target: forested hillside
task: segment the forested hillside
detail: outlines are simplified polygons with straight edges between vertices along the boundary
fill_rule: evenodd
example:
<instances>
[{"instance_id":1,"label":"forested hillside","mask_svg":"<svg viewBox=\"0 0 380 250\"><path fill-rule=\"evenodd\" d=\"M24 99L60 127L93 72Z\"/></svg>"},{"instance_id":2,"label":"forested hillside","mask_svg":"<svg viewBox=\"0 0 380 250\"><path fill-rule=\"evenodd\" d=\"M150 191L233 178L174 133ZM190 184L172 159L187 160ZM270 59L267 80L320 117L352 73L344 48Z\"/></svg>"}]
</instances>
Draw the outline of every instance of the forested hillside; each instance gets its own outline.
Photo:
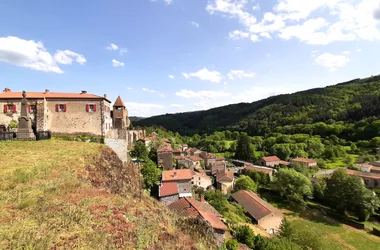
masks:
<instances>
[{"instance_id":1,"label":"forested hillside","mask_svg":"<svg viewBox=\"0 0 380 250\"><path fill-rule=\"evenodd\" d=\"M157 116L134 122L135 126L157 125L184 135L188 135L208 133L218 130L227 130L245 132L252 136L265 134L276 132L284 134L305 134L326 136L333 135L352 140L367 140L380 135L380 75L362 79L358 79L328 87L312 89L292 94L275 96L255 102L235 104L203 111Z\"/></svg>"}]
</instances>

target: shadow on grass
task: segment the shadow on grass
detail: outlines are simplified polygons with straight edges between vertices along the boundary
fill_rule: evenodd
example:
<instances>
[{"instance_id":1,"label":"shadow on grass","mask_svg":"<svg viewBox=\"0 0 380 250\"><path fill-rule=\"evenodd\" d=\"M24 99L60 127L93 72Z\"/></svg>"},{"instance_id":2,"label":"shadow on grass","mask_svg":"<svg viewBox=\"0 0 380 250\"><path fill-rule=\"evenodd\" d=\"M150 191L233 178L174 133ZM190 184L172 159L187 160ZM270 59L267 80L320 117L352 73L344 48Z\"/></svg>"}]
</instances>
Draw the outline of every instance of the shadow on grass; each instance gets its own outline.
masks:
<instances>
[{"instance_id":1,"label":"shadow on grass","mask_svg":"<svg viewBox=\"0 0 380 250\"><path fill-rule=\"evenodd\" d=\"M341 226L341 223L336 220L332 218L327 216L326 213L322 212L318 209L300 205L295 205L291 203L284 201L284 199L275 192L270 190L266 190L260 189L260 196L269 203L280 209L284 209L283 214L290 216L297 216L307 220L331 226Z\"/></svg>"}]
</instances>

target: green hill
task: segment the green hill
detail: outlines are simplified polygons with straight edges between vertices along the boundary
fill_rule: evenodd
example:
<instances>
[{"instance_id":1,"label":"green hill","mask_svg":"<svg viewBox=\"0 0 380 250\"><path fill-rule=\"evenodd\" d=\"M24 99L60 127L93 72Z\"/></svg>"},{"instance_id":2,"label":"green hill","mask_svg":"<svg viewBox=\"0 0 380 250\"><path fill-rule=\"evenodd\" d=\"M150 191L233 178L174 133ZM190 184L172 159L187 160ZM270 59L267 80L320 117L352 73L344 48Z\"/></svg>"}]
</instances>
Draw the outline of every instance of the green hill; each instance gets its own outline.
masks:
<instances>
[{"instance_id":1,"label":"green hill","mask_svg":"<svg viewBox=\"0 0 380 250\"><path fill-rule=\"evenodd\" d=\"M367 139L380 135L380 122L378 118L380 114L380 75L362 79L358 79L328 87L312 89L291 94L274 96L256 102L235 104L202 111L162 115L148 118L135 122L134 126L148 126L155 125L187 135L208 133L218 130L246 131L251 135L263 135L274 132L289 134L301 133L316 134L323 136L336 135L342 138L358 139Z\"/></svg>"},{"instance_id":2,"label":"green hill","mask_svg":"<svg viewBox=\"0 0 380 250\"><path fill-rule=\"evenodd\" d=\"M139 176L136 168L130 165L124 166L112 150L100 144L62 141L35 141L33 142L0 142L0 249L209 249L213 246L208 234L189 221L175 217L166 207L148 195L143 195L140 201Z\"/></svg>"}]
</instances>

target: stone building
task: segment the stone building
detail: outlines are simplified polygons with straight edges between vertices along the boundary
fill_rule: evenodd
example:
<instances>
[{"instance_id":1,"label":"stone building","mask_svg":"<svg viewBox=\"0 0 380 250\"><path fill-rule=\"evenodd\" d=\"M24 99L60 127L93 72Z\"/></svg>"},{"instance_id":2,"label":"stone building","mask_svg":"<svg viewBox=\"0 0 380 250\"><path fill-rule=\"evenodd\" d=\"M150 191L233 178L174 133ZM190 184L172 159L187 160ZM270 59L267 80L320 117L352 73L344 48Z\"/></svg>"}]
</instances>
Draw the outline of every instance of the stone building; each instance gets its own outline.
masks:
<instances>
[{"instance_id":1,"label":"stone building","mask_svg":"<svg viewBox=\"0 0 380 250\"><path fill-rule=\"evenodd\" d=\"M157 149L157 156L158 166L164 169L165 170L169 170L173 168L173 150L170 144L167 143Z\"/></svg>"},{"instance_id":2,"label":"stone building","mask_svg":"<svg viewBox=\"0 0 380 250\"><path fill-rule=\"evenodd\" d=\"M270 204L261 199L257 194L249 191L244 190L240 190L232 194L232 198L240 205L245 209L250 216L258 225L260 227L270 234L274 234L277 233L284 218L283 213L278 209L274 207Z\"/></svg>"},{"instance_id":3,"label":"stone building","mask_svg":"<svg viewBox=\"0 0 380 250\"><path fill-rule=\"evenodd\" d=\"M182 169L180 170L170 170L162 172L162 179L161 184L159 188L159 200L166 205L168 205L176 201L182 197L192 197L192 189L191 191L192 186L191 181L193 178L193 172L189 169Z\"/></svg>"},{"instance_id":4,"label":"stone building","mask_svg":"<svg viewBox=\"0 0 380 250\"><path fill-rule=\"evenodd\" d=\"M111 129L112 125L110 102L105 95L103 97L87 93L85 90L80 93L65 93L51 92L45 89L45 92L26 92L26 97L28 101L28 110L30 114L32 130L37 131L51 131L54 135L65 134L74 134L103 136ZM0 95L0 131L8 130L9 125L13 121L18 121L21 115L21 110L22 92L13 92L6 87Z\"/></svg>"}]
</instances>

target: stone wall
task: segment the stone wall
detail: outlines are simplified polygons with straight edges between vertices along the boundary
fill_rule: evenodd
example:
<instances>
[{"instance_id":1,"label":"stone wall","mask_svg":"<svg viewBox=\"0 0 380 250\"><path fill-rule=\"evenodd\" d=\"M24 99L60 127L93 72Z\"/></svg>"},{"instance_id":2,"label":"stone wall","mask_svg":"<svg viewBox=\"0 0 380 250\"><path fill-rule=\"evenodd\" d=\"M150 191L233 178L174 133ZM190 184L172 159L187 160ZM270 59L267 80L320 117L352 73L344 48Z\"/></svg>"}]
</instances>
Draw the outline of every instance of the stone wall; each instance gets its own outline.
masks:
<instances>
[{"instance_id":1,"label":"stone wall","mask_svg":"<svg viewBox=\"0 0 380 250\"><path fill-rule=\"evenodd\" d=\"M124 162L128 162L129 158L128 143L128 141L123 139L105 138L104 143L112 149L116 153L120 160Z\"/></svg>"},{"instance_id":2,"label":"stone wall","mask_svg":"<svg viewBox=\"0 0 380 250\"><path fill-rule=\"evenodd\" d=\"M214 237L216 240L217 245L220 247L224 242L225 231L223 230L214 229Z\"/></svg>"},{"instance_id":3,"label":"stone wall","mask_svg":"<svg viewBox=\"0 0 380 250\"><path fill-rule=\"evenodd\" d=\"M14 120L18 122L18 120L21 115L21 99L17 99L15 100L11 100L7 101L1 100L0 103L0 125L2 125L6 127L8 127L11 121ZM16 112L10 112L4 113L4 105L9 105L7 104L16 105ZM32 125L35 124L35 115L32 113L30 116L32 123ZM29 101L27 102L31 105L35 105L37 103L34 101Z\"/></svg>"},{"instance_id":4,"label":"stone wall","mask_svg":"<svg viewBox=\"0 0 380 250\"><path fill-rule=\"evenodd\" d=\"M164 197L162 197L159 199L161 203L162 202L165 205L167 205L165 206L169 205L174 202L178 200L179 198L178 194L173 195Z\"/></svg>"},{"instance_id":5,"label":"stone wall","mask_svg":"<svg viewBox=\"0 0 380 250\"><path fill-rule=\"evenodd\" d=\"M164 169L165 170L171 170L173 167L173 161L172 152L158 152L157 155L158 161L158 165Z\"/></svg>"}]
</instances>

